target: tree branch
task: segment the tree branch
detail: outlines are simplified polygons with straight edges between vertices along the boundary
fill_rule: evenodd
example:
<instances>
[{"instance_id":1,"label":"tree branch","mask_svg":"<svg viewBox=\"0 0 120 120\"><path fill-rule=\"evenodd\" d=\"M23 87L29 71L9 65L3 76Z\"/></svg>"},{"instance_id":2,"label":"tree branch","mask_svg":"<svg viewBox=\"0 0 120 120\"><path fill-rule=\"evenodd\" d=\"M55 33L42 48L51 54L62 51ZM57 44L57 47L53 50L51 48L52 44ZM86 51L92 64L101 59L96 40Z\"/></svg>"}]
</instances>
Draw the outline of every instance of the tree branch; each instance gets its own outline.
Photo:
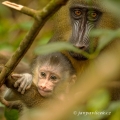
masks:
<instances>
[{"instance_id":1,"label":"tree branch","mask_svg":"<svg viewBox=\"0 0 120 120\"><path fill-rule=\"evenodd\" d=\"M48 5L44 7L42 11L40 10L36 10L26 7L25 6L14 3L7 1L2 2L2 4L3 4L18 11L23 13L34 18L39 21L41 21L41 19L43 19L50 15L51 17L51 14L55 12L63 5L65 5L68 0L64 1L66 0L60 0L62 1L58 0L52 0Z\"/></svg>"},{"instance_id":2,"label":"tree branch","mask_svg":"<svg viewBox=\"0 0 120 120\"><path fill-rule=\"evenodd\" d=\"M15 68L25 54L32 44L35 38L38 34L41 29L50 16L56 12L63 4L64 2L64 4L69 0L55 0L57 1L52 0L45 8L42 9L44 10L39 11L37 15L34 16L39 16L34 18L38 18L34 23L32 27L25 37L21 42L18 48L9 60L5 65L1 72L0 77L0 87L4 82L5 80L11 73ZM23 10L26 14L29 13L30 16L30 9L32 11L30 8L28 11L29 11L28 13L26 9L26 13L25 11L25 7L23 7L20 5L17 6L17 5L13 3L7 2L6 4L9 4L9 6L15 6L12 8L16 9L17 8L21 8L20 11L22 11ZM31 16L33 13L35 12L31 12ZM3 3L5 4L5 2Z\"/></svg>"}]
</instances>

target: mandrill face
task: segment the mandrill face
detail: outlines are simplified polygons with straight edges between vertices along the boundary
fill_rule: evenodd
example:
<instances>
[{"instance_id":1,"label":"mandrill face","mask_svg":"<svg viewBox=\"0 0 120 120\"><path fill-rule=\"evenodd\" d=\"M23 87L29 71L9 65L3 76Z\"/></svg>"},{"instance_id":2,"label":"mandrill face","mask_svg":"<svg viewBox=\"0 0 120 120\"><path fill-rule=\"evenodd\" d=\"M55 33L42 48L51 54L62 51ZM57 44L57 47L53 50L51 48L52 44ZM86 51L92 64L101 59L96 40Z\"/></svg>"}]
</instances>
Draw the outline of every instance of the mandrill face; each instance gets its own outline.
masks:
<instances>
[{"instance_id":1,"label":"mandrill face","mask_svg":"<svg viewBox=\"0 0 120 120\"><path fill-rule=\"evenodd\" d=\"M94 38L93 41L90 41L90 37L89 36L92 29L96 27L99 22L100 18L101 18L102 12L94 7L90 6L86 6L79 4L73 4L70 9L69 11L70 15L72 30L72 34L70 38L69 42L79 49L84 51L88 53L93 53L96 48L96 42L97 42ZM81 54L76 53L72 52L69 52L70 55L74 58L78 60L85 60L88 59Z\"/></svg>"},{"instance_id":2,"label":"mandrill face","mask_svg":"<svg viewBox=\"0 0 120 120\"><path fill-rule=\"evenodd\" d=\"M40 94L44 97L49 97L53 95L56 87L57 87L58 83L60 82L61 78L59 73L61 72L59 71L57 71L55 67L49 66L45 66L41 67L39 71L38 82L37 87Z\"/></svg>"}]
</instances>

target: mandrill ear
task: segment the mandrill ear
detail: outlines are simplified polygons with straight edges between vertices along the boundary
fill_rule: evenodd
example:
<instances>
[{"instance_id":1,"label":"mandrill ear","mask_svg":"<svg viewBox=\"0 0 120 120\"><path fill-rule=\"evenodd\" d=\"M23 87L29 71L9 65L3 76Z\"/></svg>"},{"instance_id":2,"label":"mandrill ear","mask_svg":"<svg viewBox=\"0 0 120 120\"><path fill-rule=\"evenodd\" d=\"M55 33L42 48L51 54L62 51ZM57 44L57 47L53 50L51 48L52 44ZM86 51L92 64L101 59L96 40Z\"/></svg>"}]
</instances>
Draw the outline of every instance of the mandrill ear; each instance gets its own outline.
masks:
<instances>
[{"instance_id":1,"label":"mandrill ear","mask_svg":"<svg viewBox=\"0 0 120 120\"><path fill-rule=\"evenodd\" d=\"M77 80L77 76L75 74L71 76L69 82L71 84L75 84L76 80Z\"/></svg>"},{"instance_id":2,"label":"mandrill ear","mask_svg":"<svg viewBox=\"0 0 120 120\"><path fill-rule=\"evenodd\" d=\"M75 74L70 77L68 83L67 81L66 89L66 93L69 93L71 89L75 83L77 79L77 76Z\"/></svg>"}]
</instances>

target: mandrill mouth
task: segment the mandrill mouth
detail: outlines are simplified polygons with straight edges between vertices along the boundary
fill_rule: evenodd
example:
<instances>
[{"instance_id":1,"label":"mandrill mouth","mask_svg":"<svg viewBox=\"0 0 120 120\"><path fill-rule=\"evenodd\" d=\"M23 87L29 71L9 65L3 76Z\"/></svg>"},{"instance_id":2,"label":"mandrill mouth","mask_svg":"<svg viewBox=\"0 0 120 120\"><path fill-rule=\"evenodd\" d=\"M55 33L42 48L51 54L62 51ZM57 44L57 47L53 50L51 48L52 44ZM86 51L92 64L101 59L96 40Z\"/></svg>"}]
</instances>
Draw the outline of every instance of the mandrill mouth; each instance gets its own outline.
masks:
<instances>
[{"instance_id":1,"label":"mandrill mouth","mask_svg":"<svg viewBox=\"0 0 120 120\"><path fill-rule=\"evenodd\" d=\"M81 53L77 53L70 51L69 52L69 53L74 59L83 61L88 60L88 58L82 54ZM83 50L83 48L79 48L79 49L84 51L85 52L89 54L93 54L95 52L96 48L97 47L94 47L91 49L88 47L85 48L85 46Z\"/></svg>"},{"instance_id":2,"label":"mandrill mouth","mask_svg":"<svg viewBox=\"0 0 120 120\"><path fill-rule=\"evenodd\" d=\"M70 55L77 60L86 60L89 59L81 54L73 52L69 52Z\"/></svg>"}]
</instances>

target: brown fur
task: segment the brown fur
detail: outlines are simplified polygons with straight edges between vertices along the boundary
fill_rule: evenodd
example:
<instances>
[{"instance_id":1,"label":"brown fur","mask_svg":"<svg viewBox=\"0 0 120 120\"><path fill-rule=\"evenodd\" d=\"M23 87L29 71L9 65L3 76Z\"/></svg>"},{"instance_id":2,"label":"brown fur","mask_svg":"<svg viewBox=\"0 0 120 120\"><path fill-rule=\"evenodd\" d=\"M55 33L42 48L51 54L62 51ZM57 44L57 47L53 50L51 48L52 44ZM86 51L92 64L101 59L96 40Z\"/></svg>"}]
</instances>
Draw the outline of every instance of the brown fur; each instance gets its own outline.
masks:
<instances>
[{"instance_id":1,"label":"brown fur","mask_svg":"<svg viewBox=\"0 0 120 120\"><path fill-rule=\"evenodd\" d=\"M101 0L91 0L91 2L88 2L88 0L69 0L68 4L65 6L63 6L55 16L55 30L54 35L51 40L50 42L57 41L69 41L70 37L72 33L72 27L71 23L69 10L71 6L74 6L74 4L86 6L91 6L95 8L96 8L102 12L102 16L100 18L98 25L95 27L98 29L108 29L115 30L119 28L120 28L120 23L117 17L110 11L106 8L106 5L102 5L101 6L102 2ZM73 65L77 72L77 75L80 75L85 71L91 60L84 60L86 61L78 60L74 59L72 56L71 57L67 51L63 53L66 54L71 61ZM100 54L101 56L102 52L108 51L110 47L111 49L113 46L113 51L115 44L114 46L115 41L114 41L106 47L102 51ZM116 89L117 90L112 90L117 92L111 92L114 94L111 96L116 96L116 94L118 94L120 90ZM94 41L98 41L99 38L93 38ZM119 97L115 97L116 100L116 98L120 99L120 95L117 96ZM120 44L120 40L117 40L118 44ZM98 57L96 60L97 60L100 58ZM114 97L113 98L114 100Z\"/></svg>"},{"instance_id":2,"label":"brown fur","mask_svg":"<svg viewBox=\"0 0 120 120\"><path fill-rule=\"evenodd\" d=\"M14 78L13 80L11 76L9 76L9 77L6 81L5 83L8 88L11 88L15 95L17 95L20 100L22 101L21 104L24 103L25 104L27 108L32 108L40 106L41 106L41 108L44 103L46 99L40 95L35 84L34 83L31 85L31 89L26 91L25 94L21 94L21 93L17 91L17 89L13 86L15 82Z\"/></svg>"},{"instance_id":3,"label":"brown fur","mask_svg":"<svg viewBox=\"0 0 120 120\"><path fill-rule=\"evenodd\" d=\"M21 74L22 73L30 73L30 68L26 63L22 62L20 62L15 69L14 72ZM10 91L12 90L7 90L9 89L5 87L7 86L1 86L4 87L5 90L4 90L2 94L2 90L1 92L0 90L1 94L5 95L3 94L7 94L5 96L7 100L14 100L19 98L17 96L13 94L14 93ZM5 64L6 64L10 57L9 55L4 53L0 53L0 72Z\"/></svg>"}]
</instances>

